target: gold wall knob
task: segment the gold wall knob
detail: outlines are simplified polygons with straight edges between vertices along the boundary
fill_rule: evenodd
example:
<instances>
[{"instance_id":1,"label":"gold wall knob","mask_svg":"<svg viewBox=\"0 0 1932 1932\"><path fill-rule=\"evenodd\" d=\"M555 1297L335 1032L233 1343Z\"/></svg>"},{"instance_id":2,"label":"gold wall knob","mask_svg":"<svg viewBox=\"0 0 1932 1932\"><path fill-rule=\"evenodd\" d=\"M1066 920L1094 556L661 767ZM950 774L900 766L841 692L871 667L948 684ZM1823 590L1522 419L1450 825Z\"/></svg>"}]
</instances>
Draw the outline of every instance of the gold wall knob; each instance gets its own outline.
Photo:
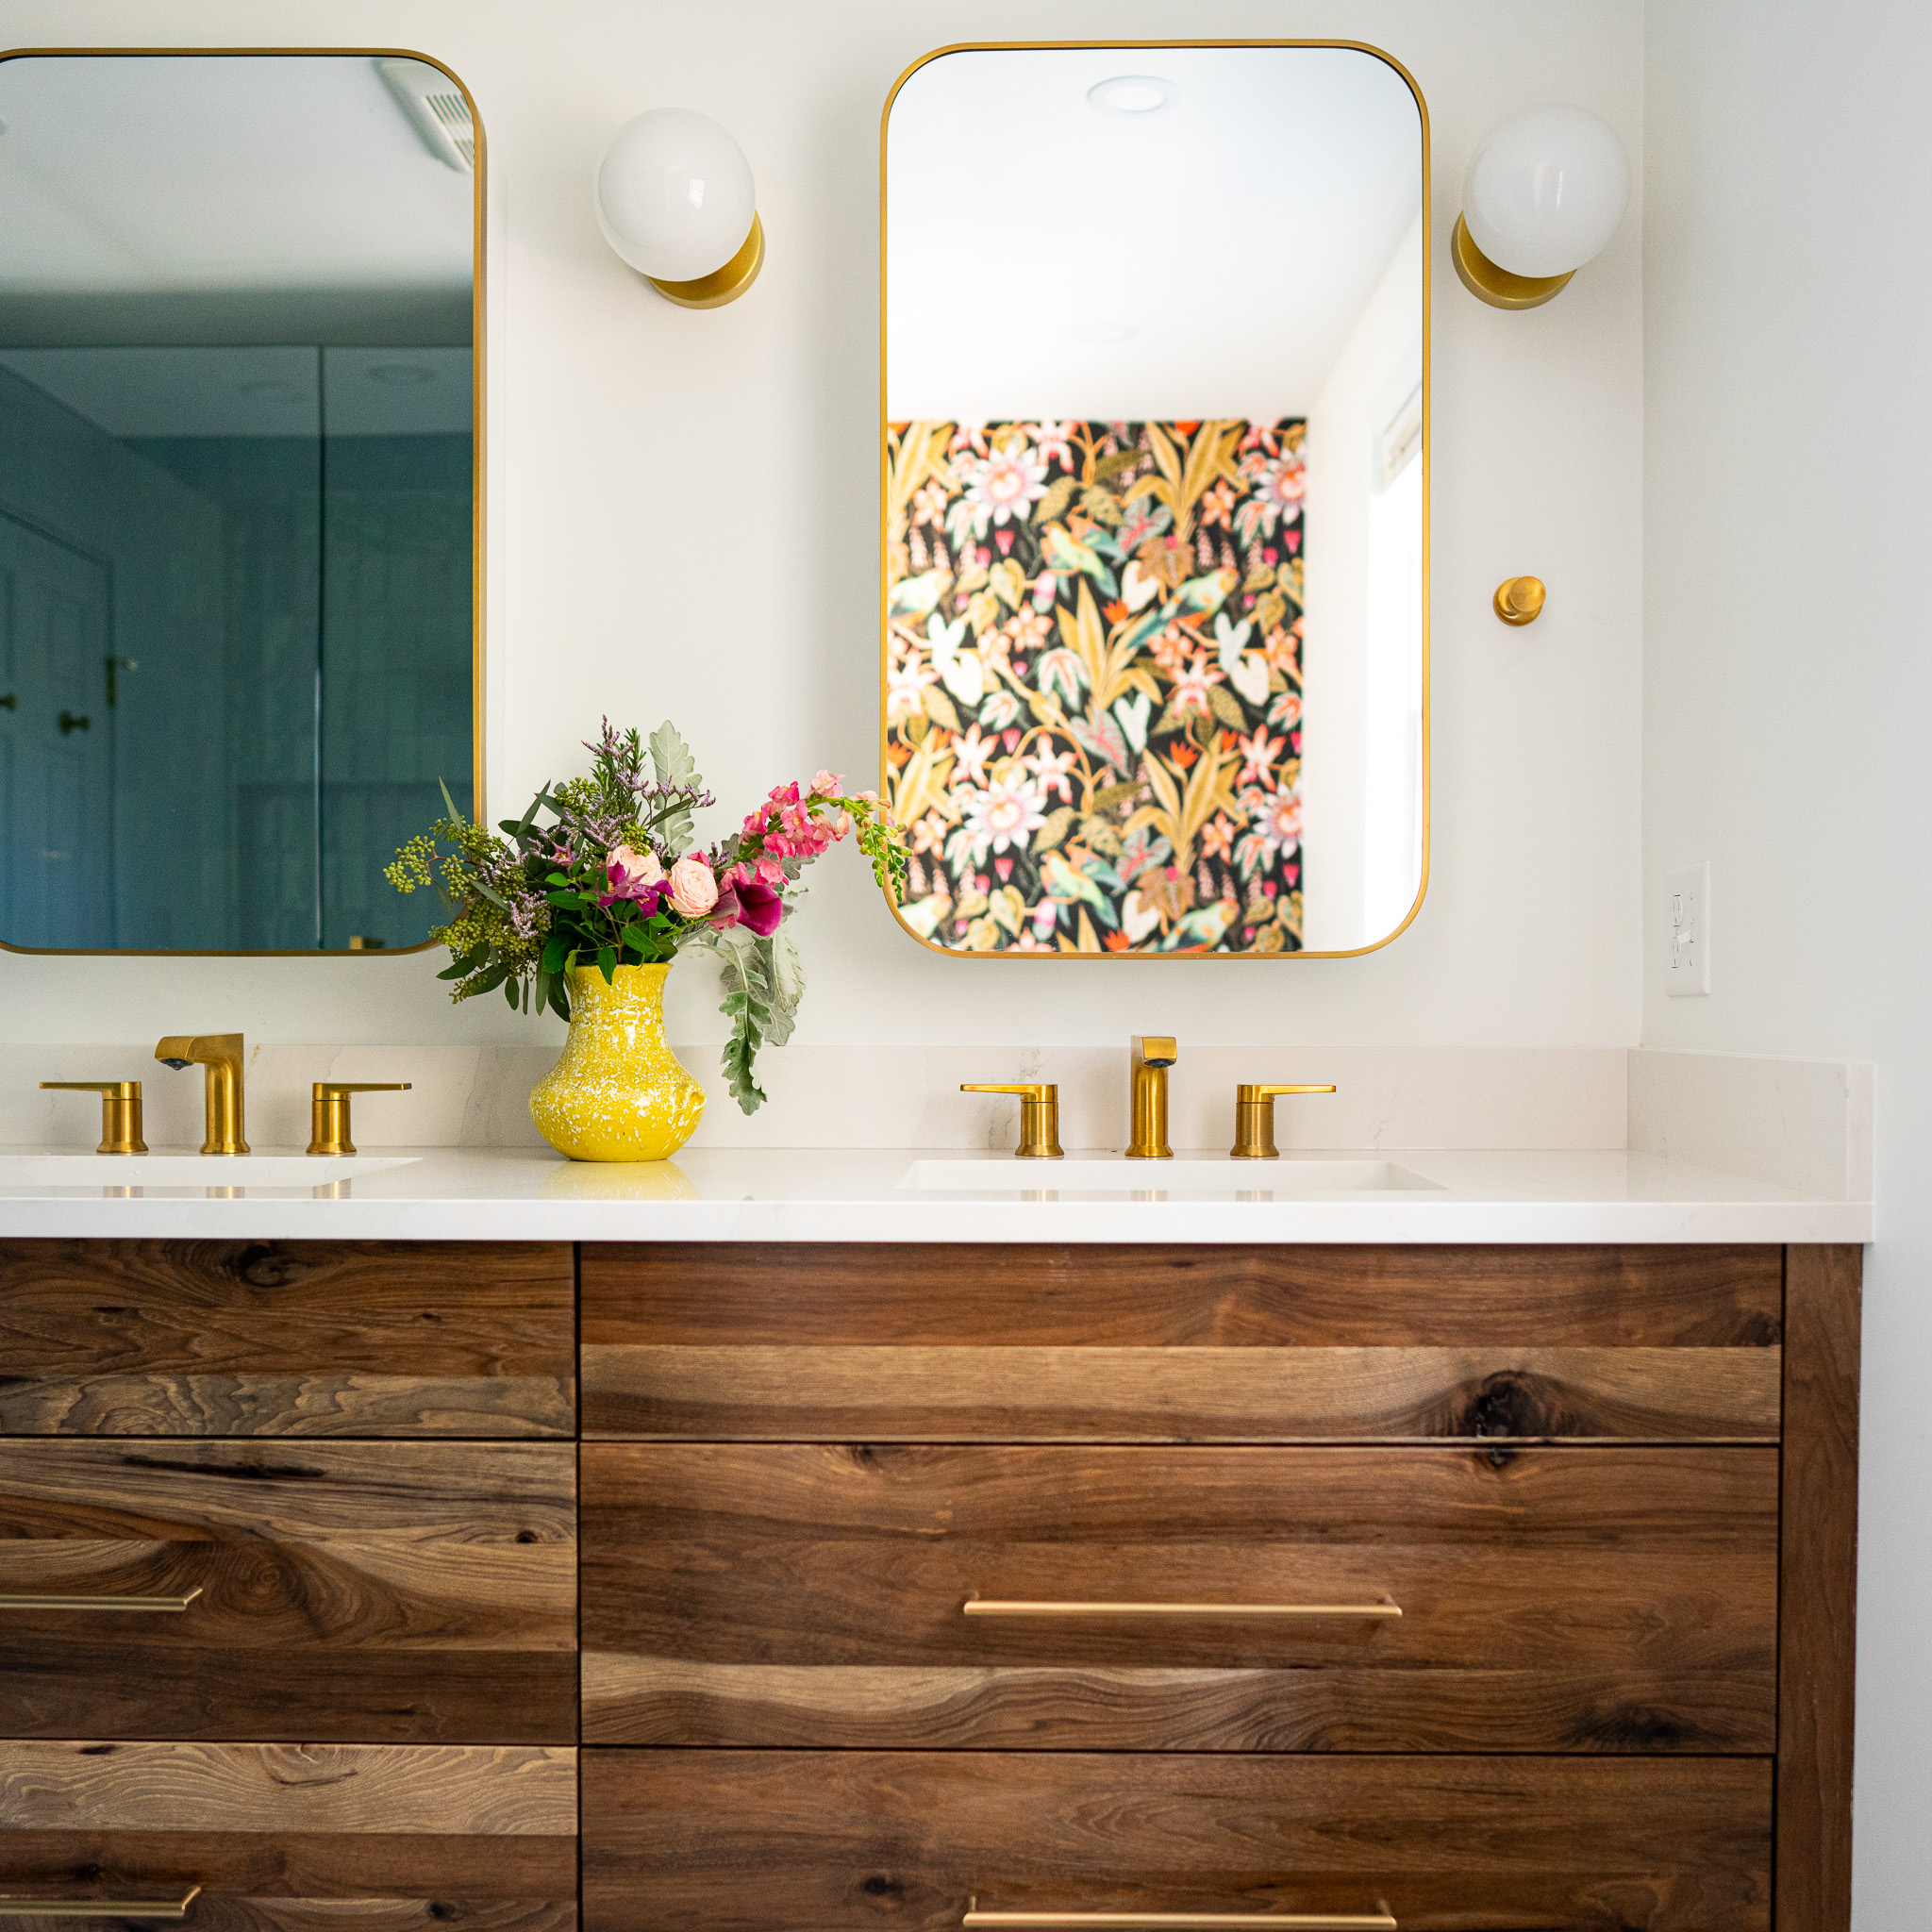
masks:
<instances>
[{"instance_id":1,"label":"gold wall knob","mask_svg":"<svg viewBox=\"0 0 1932 1932\"><path fill-rule=\"evenodd\" d=\"M399 1091L410 1091L412 1083L325 1081L312 1083L311 1112L311 1141L306 1152L311 1156L353 1155L357 1152L351 1138L350 1096L358 1092Z\"/></svg>"},{"instance_id":2,"label":"gold wall knob","mask_svg":"<svg viewBox=\"0 0 1932 1932\"><path fill-rule=\"evenodd\" d=\"M1015 1151L1017 1158L1060 1158L1063 1152L1058 1139L1058 1108L1057 1085L1046 1083L1023 1083L1015 1084L961 1084L960 1092L1018 1095L1022 1100L1020 1142Z\"/></svg>"},{"instance_id":3,"label":"gold wall knob","mask_svg":"<svg viewBox=\"0 0 1932 1932\"><path fill-rule=\"evenodd\" d=\"M1275 1158L1280 1157L1274 1137L1275 1097L1283 1095L1332 1093L1338 1090L1332 1085L1277 1085L1241 1084L1237 1087L1237 1124L1235 1143L1230 1151L1230 1158Z\"/></svg>"},{"instance_id":4,"label":"gold wall knob","mask_svg":"<svg viewBox=\"0 0 1932 1932\"><path fill-rule=\"evenodd\" d=\"M1536 576L1524 575L1506 579L1496 590L1492 602L1493 612L1503 622L1513 626L1525 625L1535 621L1542 609L1546 594L1545 585Z\"/></svg>"},{"instance_id":5,"label":"gold wall knob","mask_svg":"<svg viewBox=\"0 0 1932 1932\"><path fill-rule=\"evenodd\" d=\"M135 1080L116 1081L45 1081L39 1083L42 1090L78 1091L99 1092L102 1102L102 1137L95 1152L102 1154L142 1155L149 1152L142 1135L142 1104L141 1081Z\"/></svg>"}]
</instances>

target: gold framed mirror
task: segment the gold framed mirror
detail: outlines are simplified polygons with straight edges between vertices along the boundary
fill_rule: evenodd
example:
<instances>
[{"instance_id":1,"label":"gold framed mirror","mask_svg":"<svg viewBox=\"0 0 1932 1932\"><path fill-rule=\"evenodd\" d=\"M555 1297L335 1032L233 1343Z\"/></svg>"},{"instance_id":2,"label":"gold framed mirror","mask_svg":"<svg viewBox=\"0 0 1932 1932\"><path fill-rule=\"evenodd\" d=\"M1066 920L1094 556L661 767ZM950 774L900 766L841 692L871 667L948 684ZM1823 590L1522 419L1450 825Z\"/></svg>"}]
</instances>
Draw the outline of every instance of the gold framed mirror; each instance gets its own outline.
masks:
<instances>
[{"instance_id":1,"label":"gold framed mirror","mask_svg":"<svg viewBox=\"0 0 1932 1932\"><path fill-rule=\"evenodd\" d=\"M430 56L401 49L61 48L0 53L0 948L25 952L359 953L422 946L431 913L391 888L382 869L450 792L467 814L483 796L483 127L463 82Z\"/></svg>"},{"instance_id":2,"label":"gold framed mirror","mask_svg":"<svg viewBox=\"0 0 1932 1932\"><path fill-rule=\"evenodd\" d=\"M1388 944L1420 909L1428 866L1429 142L1425 104L1406 70L1374 47L1330 40L976 43L938 49L906 71L888 97L881 130L881 793L908 832L913 861L899 923L929 949L998 958L1334 958Z\"/></svg>"}]
</instances>

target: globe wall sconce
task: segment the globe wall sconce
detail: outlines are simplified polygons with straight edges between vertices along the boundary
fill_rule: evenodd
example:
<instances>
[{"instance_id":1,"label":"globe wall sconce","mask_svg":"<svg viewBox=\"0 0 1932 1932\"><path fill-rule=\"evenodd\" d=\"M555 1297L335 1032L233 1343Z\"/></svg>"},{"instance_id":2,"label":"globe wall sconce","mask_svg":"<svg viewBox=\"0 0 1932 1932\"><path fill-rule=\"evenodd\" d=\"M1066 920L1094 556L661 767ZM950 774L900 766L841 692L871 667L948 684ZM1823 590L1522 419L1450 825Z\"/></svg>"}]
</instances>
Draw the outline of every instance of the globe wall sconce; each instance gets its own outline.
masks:
<instances>
[{"instance_id":1,"label":"globe wall sconce","mask_svg":"<svg viewBox=\"0 0 1932 1932\"><path fill-rule=\"evenodd\" d=\"M1550 301L1611 240L1628 202L1629 168L1622 144L1607 124L1589 110L1563 105L1525 109L1500 122L1475 150L1464 177L1463 205L1452 235L1452 259L1461 283L1481 301L1501 308L1529 308Z\"/></svg>"},{"instance_id":2,"label":"globe wall sconce","mask_svg":"<svg viewBox=\"0 0 1932 1932\"><path fill-rule=\"evenodd\" d=\"M614 134L598 164L592 203L601 231L613 251L668 300L685 308L713 308L734 300L751 286L764 262L764 235L757 210L753 176L745 156L726 130L707 116L680 108L657 108L631 119Z\"/></svg>"}]
</instances>

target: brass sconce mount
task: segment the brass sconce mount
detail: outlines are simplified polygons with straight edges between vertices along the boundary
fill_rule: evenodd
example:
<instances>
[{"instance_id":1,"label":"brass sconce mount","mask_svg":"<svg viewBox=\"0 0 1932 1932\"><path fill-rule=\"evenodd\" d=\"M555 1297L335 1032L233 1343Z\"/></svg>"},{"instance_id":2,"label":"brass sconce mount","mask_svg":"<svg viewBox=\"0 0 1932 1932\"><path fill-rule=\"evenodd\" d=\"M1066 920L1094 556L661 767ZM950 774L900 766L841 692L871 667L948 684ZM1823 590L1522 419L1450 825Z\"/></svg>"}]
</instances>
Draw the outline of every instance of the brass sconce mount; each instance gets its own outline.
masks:
<instances>
[{"instance_id":1,"label":"brass sconce mount","mask_svg":"<svg viewBox=\"0 0 1932 1932\"><path fill-rule=\"evenodd\" d=\"M1498 586L1492 601L1493 613L1505 624L1519 627L1533 623L1542 610L1547 591L1542 581L1532 575L1510 577Z\"/></svg>"}]
</instances>

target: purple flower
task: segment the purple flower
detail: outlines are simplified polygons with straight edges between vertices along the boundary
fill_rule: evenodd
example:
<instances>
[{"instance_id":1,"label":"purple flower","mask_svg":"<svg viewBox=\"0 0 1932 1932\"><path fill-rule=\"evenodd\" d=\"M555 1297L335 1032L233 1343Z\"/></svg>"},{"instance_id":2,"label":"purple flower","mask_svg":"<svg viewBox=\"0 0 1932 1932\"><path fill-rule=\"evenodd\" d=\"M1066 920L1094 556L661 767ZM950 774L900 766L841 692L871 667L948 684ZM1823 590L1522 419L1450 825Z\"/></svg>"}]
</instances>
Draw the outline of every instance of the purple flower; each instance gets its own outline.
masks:
<instances>
[{"instance_id":1,"label":"purple flower","mask_svg":"<svg viewBox=\"0 0 1932 1932\"><path fill-rule=\"evenodd\" d=\"M652 850L641 854L626 844L619 844L610 851L606 870L610 890L597 899L598 907L607 907L618 900L636 900L646 919L656 912L659 897L668 890L668 883L660 861Z\"/></svg>"},{"instance_id":2,"label":"purple flower","mask_svg":"<svg viewBox=\"0 0 1932 1932\"><path fill-rule=\"evenodd\" d=\"M735 924L744 926L761 938L771 937L777 929L783 914L782 901L778 892L756 879L743 879L722 891L712 910L711 923L720 925Z\"/></svg>"}]
</instances>

